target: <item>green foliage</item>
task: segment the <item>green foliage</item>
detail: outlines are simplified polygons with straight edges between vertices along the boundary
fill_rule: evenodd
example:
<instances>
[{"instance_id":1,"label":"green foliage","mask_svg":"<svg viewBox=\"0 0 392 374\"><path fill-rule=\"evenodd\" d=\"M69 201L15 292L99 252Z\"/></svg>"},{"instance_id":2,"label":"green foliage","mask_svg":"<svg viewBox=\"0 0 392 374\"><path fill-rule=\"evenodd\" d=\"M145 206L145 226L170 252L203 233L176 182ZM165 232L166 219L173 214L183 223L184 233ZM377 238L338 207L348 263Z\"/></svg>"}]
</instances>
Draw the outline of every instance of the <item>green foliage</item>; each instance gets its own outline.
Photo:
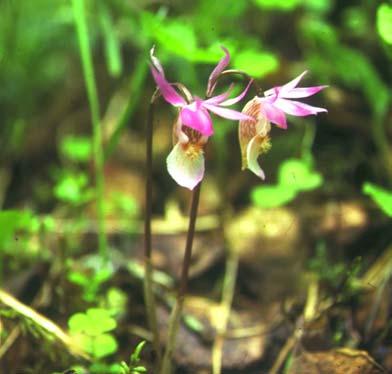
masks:
<instances>
[{"instance_id":1,"label":"green foliage","mask_svg":"<svg viewBox=\"0 0 392 374\"><path fill-rule=\"evenodd\" d=\"M308 269L316 274L319 279L324 282L333 286L334 288L338 286L341 281L343 275L345 271L346 266L342 263L332 263L328 258L326 247L324 243L319 243L318 247L317 245L315 256L308 261Z\"/></svg>"},{"instance_id":2,"label":"green foliage","mask_svg":"<svg viewBox=\"0 0 392 374\"><path fill-rule=\"evenodd\" d=\"M87 176L83 173L74 173L65 171L57 182L54 188L54 194L57 199L63 202L71 204L75 206L86 203L92 199L94 195L93 189L88 188L88 180Z\"/></svg>"},{"instance_id":3,"label":"green foliage","mask_svg":"<svg viewBox=\"0 0 392 374\"><path fill-rule=\"evenodd\" d=\"M302 160L298 159L288 159L282 163L279 169L278 178L279 185L296 191L306 191L315 189L321 186L323 182L322 176L317 172L312 169L310 165Z\"/></svg>"},{"instance_id":4,"label":"green foliage","mask_svg":"<svg viewBox=\"0 0 392 374\"><path fill-rule=\"evenodd\" d=\"M140 359L141 352L146 342L142 340L142 342L138 344L133 352L130 357L129 364L124 361L120 363L108 364L102 361L94 362L88 369L82 366L73 366L72 369L78 374L134 374L147 373L147 369L140 364L141 358Z\"/></svg>"},{"instance_id":5,"label":"green foliage","mask_svg":"<svg viewBox=\"0 0 392 374\"><path fill-rule=\"evenodd\" d=\"M68 274L68 280L73 283L78 285L82 288L83 292L82 296L85 301L89 302L93 302L97 300L102 285L106 282L112 277L113 273L113 268L107 265L103 265L99 259L98 261L102 265L95 266L92 264L87 263L89 262L84 263L83 267L79 269L71 269Z\"/></svg>"},{"instance_id":6,"label":"green foliage","mask_svg":"<svg viewBox=\"0 0 392 374\"><path fill-rule=\"evenodd\" d=\"M295 199L298 194L303 191L309 191L317 188L321 186L323 182L323 179L321 175L312 169L311 165L300 159L288 159L281 164L278 175L278 184L276 185L259 186L254 188L251 193L252 203L259 207L266 208L270 208L282 206Z\"/></svg>"},{"instance_id":7,"label":"green foliage","mask_svg":"<svg viewBox=\"0 0 392 374\"><path fill-rule=\"evenodd\" d=\"M329 259L325 243L319 243L317 246L315 256L308 261L308 269L317 275L318 279L323 282L332 289L339 289L340 294L335 296L341 299L348 298L358 293L361 287L361 283L359 276L361 269L362 261L361 257L357 257L348 265L342 262L334 262Z\"/></svg>"},{"instance_id":8,"label":"green foliage","mask_svg":"<svg viewBox=\"0 0 392 374\"><path fill-rule=\"evenodd\" d=\"M216 46L207 49L200 47L196 35L195 30L190 23L185 20L179 19L167 20L169 19L163 19L160 14L153 14L145 11L142 15L141 20L142 26L145 33L167 52L173 53L178 55L193 62L214 63L221 57L222 53L220 49Z\"/></svg>"},{"instance_id":9,"label":"green foliage","mask_svg":"<svg viewBox=\"0 0 392 374\"><path fill-rule=\"evenodd\" d=\"M104 39L105 45L105 55L108 67L109 72L112 76L117 77L122 73L123 68L121 52L121 43L113 21L112 16L108 7L105 2L99 2L98 13Z\"/></svg>"},{"instance_id":10,"label":"green foliage","mask_svg":"<svg viewBox=\"0 0 392 374\"><path fill-rule=\"evenodd\" d=\"M71 135L63 138L60 145L60 149L61 153L64 157L70 161L77 162L88 162L92 153L92 145L90 137L76 136Z\"/></svg>"},{"instance_id":11,"label":"green foliage","mask_svg":"<svg viewBox=\"0 0 392 374\"><path fill-rule=\"evenodd\" d=\"M388 44L392 44L392 6L386 3L380 4L377 10L377 30L381 38Z\"/></svg>"},{"instance_id":12,"label":"green foliage","mask_svg":"<svg viewBox=\"0 0 392 374\"><path fill-rule=\"evenodd\" d=\"M26 229L30 225L32 218L32 213L27 211L9 210L0 211L0 250L4 248L14 237L17 231L21 229Z\"/></svg>"},{"instance_id":13,"label":"green foliage","mask_svg":"<svg viewBox=\"0 0 392 374\"><path fill-rule=\"evenodd\" d=\"M237 69L245 71L252 76L256 78L260 78L270 73L274 72L278 69L279 65L279 61L277 57L271 53L263 52L251 49L246 49L235 54L233 61L233 67Z\"/></svg>"},{"instance_id":14,"label":"green foliage","mask_svg":"<svg viewBox=\"0 0 392 374\"><path fill-rule=\"evenodd\" d=\"M336 75L341 82L351 88L361 90L365 96L375 116L380 116L387 110L390 97L389 90L380 77L379 74L366 54L359 50L346 46L340 42L337 30L331 25L324 20L312 17L304 17L300 24L300 37L307 47L305 51L308 57L308 64L312 69L313 73L325 76L328 81L332 81ZM350 65L350 69L346 68ZM332 65L330 61L334 62Z\"/></svg>"},{"instance_id":15,"label":"green foliage","mask_svg":"<svg viewBox=\"0 0 392 374\"><path fill-rule=\"evenodd\" d=\"M116 328L117 324L115 320L112 318L107 310L98 308L90 308L84 313L76 313L69 319L68 324L71 334L77 343L95 358L97 359L102 358L115 352L118 348L118 344L113 335L108 333Z\"/></svg>"},{"instance_id":16,"label":"green foliage","mask_svg":"<svg viewBox=\"0 0 392 374\"><path fill-rule=\"evenodd\" d=\"M136 347L134 351L131 355L130 357L129 364L123 361L121 363L121 367L122 371L120 371L120 374L131 374L146 373L147 371L145 367L141 365L140 364L141 359L140 357L142 350L145 345L146 341L141 341Z\"/></svg>"},{"instance_id":17,"label":"green foliage","mask_svg":"<svg viewBox=\"0 0 392 374\"><path fill-rule=\"evenodd\" d=\"M370 196L372 199L383 212L390 217L392 217L392 191L388 190L369 182L366 182L363 186L362 190L365 194Z\"/></svg>"},{"instance_id":18,"label":"green foliage","mask_svg":"<svg viewBox=\"0 0 392 374\"><path fill-rule=\"evenodd\" d=\"M119 217L124 218L133 218L137 215L139 211L139 207L137 201L133 197L120 192L114 191L110 196L105 207L106 211L106 214L114 214Z\"/></svg>"},{"instance_id":19,"label":"green foliage","mask_svg":"<svg viewBox=\"0 0 392 374\"><path fill-rule=\"evenodd\" d=\"M259 207L264 208L272 208L282 206L293 200L296 196L295 190L288 188L284 186L276 185L272 185L268 186L260 186L256 187L252 190L251 197L253 204Z\"/></svg>"},{"instance_id":20,"label":"green foliage","mask_svg":"<svg viewBox=\"0 0 392 374\"><path fill-rule=\"evenodd\" d=\"M301 4L301 0L254 0L254 3L258 6L263 9L271 9L285 11L291 11L297 7Z\"/></svg>"}]
</instances>

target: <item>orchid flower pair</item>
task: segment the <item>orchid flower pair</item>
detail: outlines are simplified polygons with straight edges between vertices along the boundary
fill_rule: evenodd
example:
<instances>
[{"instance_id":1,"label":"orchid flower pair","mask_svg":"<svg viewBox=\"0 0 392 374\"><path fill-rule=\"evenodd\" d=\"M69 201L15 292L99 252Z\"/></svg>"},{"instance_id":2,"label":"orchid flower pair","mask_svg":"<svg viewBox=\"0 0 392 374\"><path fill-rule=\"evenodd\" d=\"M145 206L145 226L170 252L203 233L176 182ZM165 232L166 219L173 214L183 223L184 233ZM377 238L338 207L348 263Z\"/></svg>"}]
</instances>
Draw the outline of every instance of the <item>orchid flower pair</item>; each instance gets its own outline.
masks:
<instances>
[{"instance_id":1,"label":"orchid flower pair","mask_svg":"<svg viewBox=\"0 0 392 374\"><path fill-rule=\"evenodd\" d=\"M191 95L185 87L179 84L172 84L167 81L160 61L154 57L154 47L151 51L151 71L154 79L164 99L169 103L179 109L178 115L173 128L174 147L167 158L167 164L168 172L178 184L192 190L202 179L204 175L204 147L209 137L213 135L213 127L210 112L227 119L239 120L239 135L242 157L242 168L248 168L257 175L264 179L264 174L257 162L258 156L269 149L270 145L268 135L271 128L270 121L283 129L287 128L285 113L297 116L306 116L327 110L315 107L289 99L308 97L322 90L326 86L296 88L306 71L292 81L281 87L276 87L265 92L265 97L255 97L246 104L242 112L226 108L241 100L246 94L253 80L251 80L241 94L229 100L232 86L224 93L204 99ZM219 77L229 63L230 57L228 50L222 47L225 54L210 75L207 86L207 96L211 96L216 86ZM184 97L177 92L175 86L185 92Z\"/></svg>"},{"instance_id":2,"label":"orchid flower pair","mask_svg":"<svg viewBox=\"0 0 392 374\"><path fill-rule=\"evenodd\" d=\"M166 80L164 71L159 61L154 55L154 48L150 53L152 62L151 71L155 81L164 99L173 106L179 108L179 112L173 128L174 147L167 159L167 164L168 172L179 185L192 189L201 181L204 175L204 146L213 132L212 120L209 112L214 113L224 118L235 120L242 120L255 121L250 116L226 107L234 104L241 100L245 95L251 83L251 81L243 92L238 96L234 98L228 99L231 89L224 93L204 100L196 96L192 97L189 93L186 98L180 95L173 86ZM230 56L228 50L223 48L225 55L219 62L209 77L207 91L210 95L215 89L218 77L228 64L230 60Z\"/></svg>"}]
</instances>

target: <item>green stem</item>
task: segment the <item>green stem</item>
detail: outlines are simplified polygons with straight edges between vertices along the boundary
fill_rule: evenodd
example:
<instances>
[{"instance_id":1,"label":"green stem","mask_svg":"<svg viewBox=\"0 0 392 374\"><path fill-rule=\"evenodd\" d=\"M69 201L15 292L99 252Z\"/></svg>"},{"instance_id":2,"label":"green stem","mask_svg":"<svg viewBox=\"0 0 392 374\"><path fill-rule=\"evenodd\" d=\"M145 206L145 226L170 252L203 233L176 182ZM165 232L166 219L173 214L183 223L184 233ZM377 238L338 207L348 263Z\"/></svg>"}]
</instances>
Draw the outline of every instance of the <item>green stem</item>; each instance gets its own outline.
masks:
<instances>
[{"instance_id":1,"label":"green stem","mask_svg":"<svg viewBox=\"0 0 392 374\"><path fill-rule=\"evenodd\" d=\"M74 18L78 39L84 77L90 109L93 131L93 150L97 197L98 231L98 240L99 252L102 259L107 260L108 256L105 228L104 205L104 162L102 142L102 135L100 121L100 110L92 59L90 44L89 42L84 0L72 0L74 14Z\"/></svg>"},{"instance_id":2,"label":"green stem","mask_svg":"<svg viewBox=\"0 0 392 374\"><path fill-rule=\"evenodd\" d=\"M147 75L148 69L148 65L146 61L146 56L142 52L137 60L135 65L129 90L129 97L128 102L121 116L116 125L115 129L108 142L105 152L105 160L112 154L115 149L117 145L121 135L125 127L128 123L137 106L142 92L141 88L145 81Z\"/></svg>"},{"instance_id":3,"label":"green stem","mask_svg":"<svg viewBox=\"0 0 392 374\"><path fill-rule=\"evenodd\" d=\"M201 182L193 189L189 224L186 243L179 288L175 304L170 317L168 332L168 339L161 369L161 374L171 374L171 361L172 355L175 349L177 332L179 327L184 301L185 295L187 291L189 270L191 262L192 249L199 202Z\"/></svg>"},{"instance_id":4,"label":"green stem","mask_svg":"<svg viewBox=\"0 0 392 374\"><path fill-rule=\"evenodd\" d=\"M146 131L146 175L145 198L145 219L144 242L144 256L145 266L144 289L144 298L146 306L149 326L153 335L153 343L157 356L157 368L160 364L160 348L158 326L157 322L155 298L153 290L153 270L151 262L152 245L151 244L151 228L152 206L152 157L153 135L153 125L154 103L157 94L156 90L151 100L148 112Z\"/></svg>"}]
</instances>

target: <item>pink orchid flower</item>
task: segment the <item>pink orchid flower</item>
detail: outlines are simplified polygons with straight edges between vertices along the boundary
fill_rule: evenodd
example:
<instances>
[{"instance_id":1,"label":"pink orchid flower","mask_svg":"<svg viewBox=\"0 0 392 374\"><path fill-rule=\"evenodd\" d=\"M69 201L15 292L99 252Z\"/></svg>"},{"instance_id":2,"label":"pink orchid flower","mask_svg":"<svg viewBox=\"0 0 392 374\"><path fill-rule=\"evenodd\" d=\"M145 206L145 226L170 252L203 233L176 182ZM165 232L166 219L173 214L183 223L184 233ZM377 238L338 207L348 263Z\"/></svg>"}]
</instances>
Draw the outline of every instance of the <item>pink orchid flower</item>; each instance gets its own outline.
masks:
<instances>
[{"instance_id":1,"label":"pink orchid flower","mask_svg":"<svg viewBox=\"0 0 392 374\"><path fill-rule=\"evenodd\" d=\"M315 115L320 112L328 112L325 108L314 107L292 99L310 97L328 86L296 87L306 72L305 71L293 80L283 86L270 89L264 92L265 97L255 97L246 104L242 112L254 118L257 121L240 120L239 125L239 140L241 149L242 161L242 170L247 168L264 180L266 176L257 161L259 155L268 151L271 147L270 143L269 134L271 127L270 123L274 123L279 127L286 129L287 125L285 113L296 116L302 116Z\"/></svg>"},{"instance_id":2,"label":"pink orchid flower","mask_svg":"<svg viewBox=\"0 0 392 374\"><path fill-rule=\"evenodd\" d=\"M158 59L154 55L154 48L150 53L152 62L151 71L154 79L164 99L169 103L179 109L178 117L174 125L173 133L174 133L175 146L167 158L167 165L169 173L178 184L192 190L202 179L204 175L204 160L203 149L210 136L213 135L213 127L210 112L216 114L221 117L233 120L244 120L253 121L252 118L245 114L225 107L238 103L245 96L252 81L251 80L247 86L241 94L228 100L232 87L225 93L204 100L196 96L186 99L178 93L176 89L166 80L162 66ZM208 81L207 91L210 95L215 88L218 76L223 71L230 61L230 55L227 49L223 48L225 55L219 62L211 74Z\"/></svg>"},{"instance_id":3,"label":"pink orchid flower","mask_svg":"<svg viewBox=\"0 0 392 374\"><path fill-rule=\"evenodd\" d=\"M269 121L284 129L287 128L286 118L285 113L296 116L302 116L315 115L320 112L326 112L328 111L324 108L315 107L292 99L309 97L317 93L328 86L325 85L319 86L297 88L297 86L300 81L307 72L306 70L302 74L283 86L273 88L264 92L265 97L259 99L263 106L266 115Z\"/></svg>"}]
</instances>

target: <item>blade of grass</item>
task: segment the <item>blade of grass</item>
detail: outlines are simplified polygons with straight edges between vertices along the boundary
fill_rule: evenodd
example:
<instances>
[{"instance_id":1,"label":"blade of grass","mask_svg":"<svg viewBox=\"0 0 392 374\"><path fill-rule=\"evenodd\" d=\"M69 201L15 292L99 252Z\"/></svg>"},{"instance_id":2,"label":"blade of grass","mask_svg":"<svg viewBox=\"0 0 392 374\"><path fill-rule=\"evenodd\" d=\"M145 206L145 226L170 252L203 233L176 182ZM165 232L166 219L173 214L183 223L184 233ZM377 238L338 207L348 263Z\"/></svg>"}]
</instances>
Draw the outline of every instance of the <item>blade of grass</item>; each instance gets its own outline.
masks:
<instances>
[{"instance_id":1,"label":"blade of grass","mask_svg":"<svg viewBox=\"0 0 392 374\"><path fill-rule=\"evenodd\" d=\"M137 107L142 90L141 89L147 77L148 69L147 59L145 53L141 53L136 61L136 63L133 72L129 89L129 97L128 102L123 112L116 125L115 129L110 138L106 147L105 154L105 159L108 159L115 149L117 145L123 130L128 123L134 112L136 107Z\"/></svg>"},{"instance_id":2,"label":"blade of grass","mask_svg":"<svg viewBox=\"0 0 392 374\"><path fill-rule=\"evenodd\" d=\"M97 203L98 225L98 238L99 252L102 258L107 260L108 256L104 216L104 159L102 143L102 134L100 120L100 110L91 52L89 40L85 9L85 4L84 0L72 0L74 15L74 20L76 28L79 46L84 78L86 86L91 116L93 131L93 152L96 183Z\"/></svg>"}]
</instances>

